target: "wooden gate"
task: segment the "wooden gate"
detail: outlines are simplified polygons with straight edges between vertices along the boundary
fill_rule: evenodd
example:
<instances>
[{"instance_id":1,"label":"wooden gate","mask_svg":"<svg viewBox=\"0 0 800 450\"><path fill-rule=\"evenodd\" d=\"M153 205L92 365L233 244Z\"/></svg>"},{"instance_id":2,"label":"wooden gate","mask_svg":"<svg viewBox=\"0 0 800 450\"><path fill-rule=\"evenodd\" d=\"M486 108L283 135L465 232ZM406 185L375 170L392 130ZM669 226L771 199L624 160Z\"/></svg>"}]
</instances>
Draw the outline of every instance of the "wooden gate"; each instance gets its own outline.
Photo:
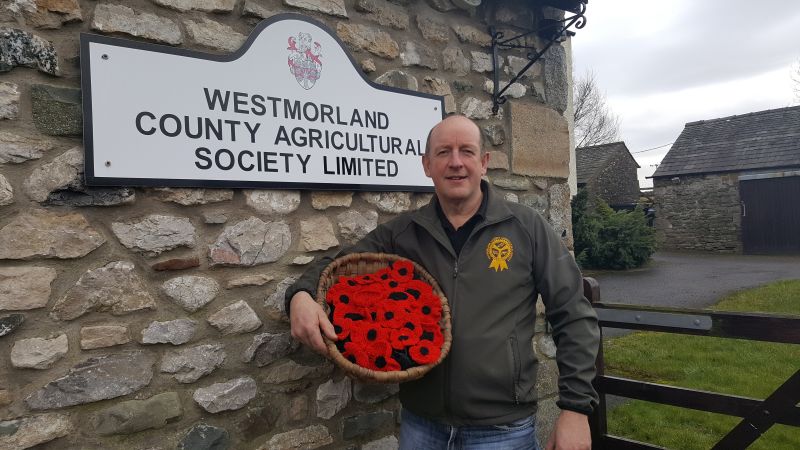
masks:
<instances>
[{"instance_id":1,"label":"wooden gate","mask_svg":"<svg viewBox=\"0 0 800 450\"><path fill-rule=\"evenodd\" d=\"M796 406L800 400L800 361L797 371L766 399L756 399L677 387L605 375L602 339L597 359L597 374L594 385L600 396L599 404L590 418L593 450L664 450L661 447L608 434L605 396L609 394L663 404L740 417L741 421L711 449L713 450L745 450L774 424L779 424L800 427L800 407ZM600 303L599 283L591 278L584 278L584 294L592 303L598 316L600 326L632 330L645 330L684 334L796 344L800 344L800 318L763 314L750 314L678 309L656 308L629 305Z\"/></svg>"},{"instance_id":2,"label":"wooden gate","mask_svg":"<svg viewBox=\"0 0 800 450\"><path fill-rule=\"evenodd\" d=\"M740 197L742 204L742 241L744 253L752 254L757 253L800 253L800 175L774 178L741 179L739 185Z\"/></svg>"}]
</instances>

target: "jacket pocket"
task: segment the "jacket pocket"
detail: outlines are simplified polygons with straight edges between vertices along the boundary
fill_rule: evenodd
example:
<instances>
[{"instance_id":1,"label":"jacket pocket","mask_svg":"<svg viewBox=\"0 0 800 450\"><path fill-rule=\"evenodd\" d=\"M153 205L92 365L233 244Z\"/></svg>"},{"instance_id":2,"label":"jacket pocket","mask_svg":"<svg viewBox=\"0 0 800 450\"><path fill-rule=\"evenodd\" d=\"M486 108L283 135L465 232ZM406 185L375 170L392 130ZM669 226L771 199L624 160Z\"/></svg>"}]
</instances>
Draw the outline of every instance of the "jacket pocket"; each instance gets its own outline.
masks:
<instances>
[{"instance_id":1,"label":"jacket pocket","mask_svg":"<svg viewBox=\"0 0 800 450\"><path fill-rule=\"evenodd\" d=\"M509 373L510 381L511 394L515 404L519 404L519 380L521 368L521 363L516 340L516 337L510 336L507 343L508 347L510 369Z\"/></svg>"}]
</instances>

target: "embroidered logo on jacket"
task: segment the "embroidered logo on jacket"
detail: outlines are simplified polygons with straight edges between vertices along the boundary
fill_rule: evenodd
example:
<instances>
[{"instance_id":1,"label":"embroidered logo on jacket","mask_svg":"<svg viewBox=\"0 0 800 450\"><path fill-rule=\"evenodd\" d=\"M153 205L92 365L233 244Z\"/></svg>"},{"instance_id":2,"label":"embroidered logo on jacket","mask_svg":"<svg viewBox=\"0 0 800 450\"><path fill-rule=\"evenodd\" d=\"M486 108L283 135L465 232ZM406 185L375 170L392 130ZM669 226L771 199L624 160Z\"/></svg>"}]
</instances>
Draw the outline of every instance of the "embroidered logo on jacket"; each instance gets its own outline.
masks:
<instances>
[{"instance_id":1,"label":"embroidered logo on jacket","mask_svg":"<svg viewBox=\"0 0 800 450\"><path fill-rule=\"evenodd\" d=\"M507 238L501 237L495 237L488 243L486 250L487 257L491 260L489 267L496 271L502 271L508 269L507 261L511 259L513 255L513 245Z\"/></svg>"}]
</instances>

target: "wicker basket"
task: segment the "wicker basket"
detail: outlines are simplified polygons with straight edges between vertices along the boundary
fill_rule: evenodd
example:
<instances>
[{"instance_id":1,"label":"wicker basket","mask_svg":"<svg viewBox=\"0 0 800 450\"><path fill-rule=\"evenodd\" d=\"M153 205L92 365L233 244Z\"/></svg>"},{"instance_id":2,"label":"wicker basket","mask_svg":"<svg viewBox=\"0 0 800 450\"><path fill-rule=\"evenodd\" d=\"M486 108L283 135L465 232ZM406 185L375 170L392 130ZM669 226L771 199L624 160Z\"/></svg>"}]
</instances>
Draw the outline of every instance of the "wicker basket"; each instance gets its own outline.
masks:
<instances>
[{"instance_id":1,"label":"wicker basket","mask_svg":"<svg viewBox=\"0 0 800 450\"><path fill-rule=\"evenodd\" d=\"M403 260L409 261L413 264L415 272L421 280L429 284L442 301L442 314L440 325L444 339L440 356L436 362L397 371L376 371L354 364L342 355L334 342L324 337L332 360L348 374L361 380L383 383L397 383L418 379L437 365L446 357L450 349L452 338L449 306L447 300L435 279L421 266L414 262L396 255L380 253L354 253L336 259L323 270L318 286L316 300L328 312L328 306L325 299L329 288L338 281L339 276L350 276L368 274L387 267L391 262Z\"/></svg>"}]
</instances>

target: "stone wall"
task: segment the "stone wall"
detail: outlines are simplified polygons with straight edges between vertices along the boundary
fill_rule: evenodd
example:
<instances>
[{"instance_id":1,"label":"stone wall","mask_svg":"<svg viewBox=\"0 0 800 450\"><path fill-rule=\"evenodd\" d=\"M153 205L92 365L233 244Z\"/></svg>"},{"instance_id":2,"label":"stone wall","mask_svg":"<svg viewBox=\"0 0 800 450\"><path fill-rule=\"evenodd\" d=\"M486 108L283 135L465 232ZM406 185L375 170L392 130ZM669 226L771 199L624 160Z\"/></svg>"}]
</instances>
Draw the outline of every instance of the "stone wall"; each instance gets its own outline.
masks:
<instances>
[{"instance_id":1,"label":"stone wall","mask_svg":"<svg viewBox=\"0 0 800 450\"><path fill-rule=\"evenodd\" d=\"M738 187L738 174L680 176L674 179L668 178L654 178L654 201L656 209L656 227L658 231L662 248L670 249L727 252L741 252L741 211Z\"/></svg>"},{"instance_id":2,"label":"stone wall","mask_svg":"<svg viewBox=\"0 0 800 450\"><path fill-rule=\"evenodd\" d=\"M492 154L488 179L510 199L539 209L571 246L569 198L569 128L563 116L569 92L565 49L557 45L509 92L512 97L496 117L491 116L489 21L506 30L532 25L541 14L525 1L498 1L493 11L459 9L447 0L145 0L123 1L51 0L7 0L0 3L0 448L80 449L329 448L395 449L399 406L395 386L366 385L349 380L328 362L292 342L282 300L285 288L313 259L346 246L384 221L429 202L430 195L397 192L377 193L116 187L92 188L84 186L78 33L91 32L217 53L234 51L260 20L285 11L306 14L327 24L349 47L362 70L377 83L443 95L448 112L460 112L478 120L488 137ZM557 410L555 351L540 312L535 347L542 360L539 385L541 434L546 433ZM526 63L524 52L503 52L501 80Z\"/></svg>"},{"instance_id":3,"label":"stone wall","mask_svg":"<svg viewBox=\"0 0 800 450\"><path fill-rule=\"evenodd\" d=\"M637 163L625 152L615 152L615 154L608 158L607 163L588 184L589 191L606 201L610 205L626 205L634 204L638 202L640 192L637 174Z\"/></svg>"}]
</instances>

